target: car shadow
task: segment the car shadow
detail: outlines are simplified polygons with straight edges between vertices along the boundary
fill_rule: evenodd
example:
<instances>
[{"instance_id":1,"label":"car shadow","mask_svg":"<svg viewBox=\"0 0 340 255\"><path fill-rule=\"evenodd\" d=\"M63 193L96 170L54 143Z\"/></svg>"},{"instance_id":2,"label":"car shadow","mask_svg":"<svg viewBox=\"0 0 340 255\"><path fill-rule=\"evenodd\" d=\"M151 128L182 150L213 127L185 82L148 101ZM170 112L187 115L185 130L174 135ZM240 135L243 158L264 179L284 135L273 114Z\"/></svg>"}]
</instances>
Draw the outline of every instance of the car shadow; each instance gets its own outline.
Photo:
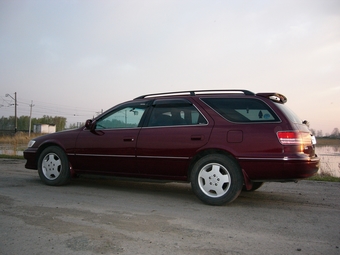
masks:
<instances>
[{"instance_id":1,"label":"car shadow","mask_svg":"<svg viewBox=\"0 0 340 255\"><path fill-rule=\"evenodd\" d=\"M90 176L84 175L72 180L68 186L72 187L93 188L97 190L107 190L115 192L125 192L137 194L151 195L154 196L173 198L177 199L195 201L199 201L192 192L190 183L182 182L172 182L164 181L124 178L101 176Z\"/></svg>"},{"instance_id":2,"label":"car shadow","mask_svg":"<svg viewBox=\"0 0 340 255\"><path fill-rule=\"evenodd\" d=\"M198 203L204 205L194 194L189 183L183 182L168 182L164 181L124 178L120 178L108 176L101 176L83 175L72 180L68 185L61 187L55 187L47 186L53 188L61 188L66 189L70 192L78 192L80 191L73 189L79 187L86 190L83 191L86 193L92 194L94 189L99 192L107 191L113 194L129 193L133 196L145 195L155 197L160 200L164 198L183 201L191 203ZM231 204L224 205L230 207L236 207L240 206L245 208L250 207L274 207L279 205L286 206L299 204L300 205L312 203L307 195L296 193L285 193L279 190L272 190L260 189L253 192L247 192L243 191ZM45 185L40 181L39 177L28 180L28 182L35 185Z\"/></svg>"}]
</instances>

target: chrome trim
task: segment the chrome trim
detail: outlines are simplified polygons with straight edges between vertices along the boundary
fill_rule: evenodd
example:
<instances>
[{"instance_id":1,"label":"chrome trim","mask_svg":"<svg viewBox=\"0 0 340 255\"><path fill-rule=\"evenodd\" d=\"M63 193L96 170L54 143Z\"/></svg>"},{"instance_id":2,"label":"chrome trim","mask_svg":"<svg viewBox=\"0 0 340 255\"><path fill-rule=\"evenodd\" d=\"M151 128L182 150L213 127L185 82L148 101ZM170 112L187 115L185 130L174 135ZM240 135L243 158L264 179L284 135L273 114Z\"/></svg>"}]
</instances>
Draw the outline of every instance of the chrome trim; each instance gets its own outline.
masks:
<instances>
[{"instance_id":1,"label":"chrome trim","mask_svg":"<svg viewBox=\"0 0 340 255\"><path fill-rule=\"evenodd\" d=\"M79 154L71 153L66 155L71 156L80 156L97 157L107 157L124 158L146 158L163 159L176 159L187 160L191 157L180 157L162 156L144 156L126 155L114 155L96 154Z\"/></svg>"},{"instance_id":2,"label":"chrome trim","mask_svg":"<svg viewBox=\"0 0 340 255\"><path fill-rule=\"evenodd\" d=\"M242 158L242 157L237 159L242 160L286 160L284 156L284 158L246 158L248 157Z\"/></svg>"},{"instance_id":3,"label":"chrome trim","mask_svg":"<svg viewBox=\"0 0 340 255\"><path fill-rule=\"evenodd\" d=\"M280 158L248 158L244 157L243 159L242 157L237 159L242 160L254 160L258 161L263 160L273 160L271 161L277 160L282 161L280 160L285 161L316 161L320 159L316 157L316 158L307 157L303 158L290 158L286 157Z\"/></svg>"},{"instance_id":4,"label":"chrome trim","mask_svg":"<svg viewBox=\"0 0 340 255\"><path fill-rule=\"evenodd\" d=\"M157 128L169 128L169 127L173 128L188 127L200 127L209 125L207 124L197 124L189 125L191 124L186 124L184 125L170 125L164 126L166 125L162 126L145 126L141 127L142 129Z\"/></svg>"},{"instance_id":5,"label":"chrome trim","mask_svg":"<svg viewBox=\"0 0 340 255\"><path fill-rule=\"evenodd\" d=\"M67 154L70 156L85 156L90 157L88 156L95 157L118 157L123 158L121 157L128 158L134 158L137 156L133 155L115 155L99 154L81 154L73 153L71 154Z\"/></svg>"},{"instance_id":6,"label":"chrome trim","mask_svg":"<svg viewBox=\"0 0 340 255\"><path fill-rule=\"evenodd\" d=\"M137 156L137 158L148 158L163 159L178 159L187 160L191 157L178 157L162 156Z\"/></svg>"}]
</instances>

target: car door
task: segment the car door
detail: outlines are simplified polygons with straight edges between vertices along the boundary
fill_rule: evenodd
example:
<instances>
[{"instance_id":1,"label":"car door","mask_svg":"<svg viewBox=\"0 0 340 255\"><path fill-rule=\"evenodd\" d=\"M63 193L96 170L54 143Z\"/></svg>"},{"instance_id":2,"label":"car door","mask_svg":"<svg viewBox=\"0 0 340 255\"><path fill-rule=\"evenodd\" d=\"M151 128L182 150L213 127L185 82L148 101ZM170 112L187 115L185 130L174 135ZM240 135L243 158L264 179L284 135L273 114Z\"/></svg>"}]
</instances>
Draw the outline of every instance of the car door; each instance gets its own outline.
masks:
<instances>
[{"instance_id":1,"label":"car door","mask_svg":"<svg viewBox=\"0 0 340 255\"><path fill-rule=\"evenodd\" d=\"M93 122L91 129L84 129L79 135L76 144L76 163L73 167L81 170L85 172L93 172L112 173L124 175L129 175L133 174L137 171L135 167L136 161L136 156L135 152L137 139L140 131L140 124L147 106L144 104L140 104L133 103L124 105L110 111L106 114Z\"/></svg>"},{"instance_id":2,"label":"car door","mask_svg":"<svg viewBox=\"0 0 340 255\"><path fill-rule=\"evenodd\" d=\"M138 140L136 153L137 155L137 167L141 175L164 178L177 179L186 179L190 158L203 146L208 142L213 124L212 120L208 121L196 107L190 102L184 99L157 99L152 105L150 111L150 117L146 126L141 129Z\"/></svg>"}]
</instances>

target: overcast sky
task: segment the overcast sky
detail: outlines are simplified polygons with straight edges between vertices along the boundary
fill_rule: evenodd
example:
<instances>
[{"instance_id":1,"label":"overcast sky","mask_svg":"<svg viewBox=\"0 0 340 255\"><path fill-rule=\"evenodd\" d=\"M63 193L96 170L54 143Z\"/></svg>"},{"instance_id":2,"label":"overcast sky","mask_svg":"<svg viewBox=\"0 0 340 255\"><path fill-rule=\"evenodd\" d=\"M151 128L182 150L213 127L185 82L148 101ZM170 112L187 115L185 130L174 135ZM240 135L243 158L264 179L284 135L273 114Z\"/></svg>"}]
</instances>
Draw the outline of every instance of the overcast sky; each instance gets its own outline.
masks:
<instances>
[{"instance_id":1,"label":"overcast sky","mask_svg":"<svg viewBox=\"0 0 340 255\"><path fill-rule=\"evenodd\" d=\"M66 117L69 124L91 118L99 112L119 103L147 93L197 89L219 89L242 88L257 92L280 92L288 98L287 105L303 119L309 120L313 129L329 133L340 126L340 0L285 0L251 1L149 0L122 1L54 0L0 0L0 116L14 116L13 100L7 94L13 96L17 91L18 107L18 116L29 115L31 100L33 100L33 118L45 115Z\"/></svg>"}]
</instances>

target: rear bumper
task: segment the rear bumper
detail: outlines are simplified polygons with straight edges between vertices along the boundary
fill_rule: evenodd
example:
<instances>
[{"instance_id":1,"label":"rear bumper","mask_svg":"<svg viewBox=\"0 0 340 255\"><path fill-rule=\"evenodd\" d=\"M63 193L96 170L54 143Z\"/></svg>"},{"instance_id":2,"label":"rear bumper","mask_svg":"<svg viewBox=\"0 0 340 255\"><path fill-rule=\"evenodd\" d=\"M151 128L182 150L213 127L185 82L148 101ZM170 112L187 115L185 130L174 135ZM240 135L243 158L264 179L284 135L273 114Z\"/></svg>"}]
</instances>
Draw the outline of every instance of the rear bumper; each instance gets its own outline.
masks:
<instances>
[{"instance_id":1,"label":"rear bumper","mask_svg":"<svg viewBox=\"0 0 340 255\"><path fill-rule=\"evenodd\" d=\"M307 178L313 176L318 171L320 164L320 159L317 157L313 157L315 158L311 158L304 160L299 160L293 159L289 160L285 160L284 165L284 169L285 175L289 177L287 178L293 177L299 179Z\"/></svg>"},{"instance_id":2,"label":"rear bumper","mask_svg":"<svg viewBox=\"0 0 340 255\"><path fill-rule=\"evenodd\" d=\"M320 163L320 159L317 157L300 157L294 158L285 157L281 158L239 158L239 160L241 167L247 174L250 180L256 180L269 181L273 180L277 181L294 180L302 179L310 177L314 175L318 171Z\"/></svg>"}]
</instances>

